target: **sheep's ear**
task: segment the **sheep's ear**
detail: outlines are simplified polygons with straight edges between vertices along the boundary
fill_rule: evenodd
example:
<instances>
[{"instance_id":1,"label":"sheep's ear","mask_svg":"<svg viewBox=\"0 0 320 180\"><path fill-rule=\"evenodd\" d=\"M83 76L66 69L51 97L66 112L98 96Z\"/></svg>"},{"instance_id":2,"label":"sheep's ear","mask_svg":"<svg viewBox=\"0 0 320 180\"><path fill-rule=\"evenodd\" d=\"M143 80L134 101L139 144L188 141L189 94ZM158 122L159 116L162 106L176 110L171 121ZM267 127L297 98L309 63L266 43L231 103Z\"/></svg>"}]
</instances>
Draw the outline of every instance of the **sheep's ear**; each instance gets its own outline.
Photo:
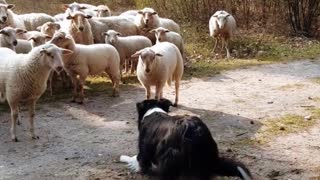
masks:
<instances>
[{"instance_id":1,"label":"sheep's ear","mask_svg":"<svg viewBox=\"0 0 320 180\"><path fill-rule=\"evenodd\" d=\"M6 34L4 30L0 30L0 34Z\"/></svg>"},{"instance_id":2,"label":"sheep's ear","mask_svg":"<svg viewBox=\"0 0 320 180\"><path fill-rule=\"evenodd\" d=\"M74 18L69 14L68 15L66 18L66 19L70 20Z\"/></svg>"},{"instance_id":3,"label":"sheep's ear","mask_svg":"<svg viewBox=\"0 0 320 180\"><path fill-rule=\"evenodd\" d=\"M230 15L229 13L225 18L229 17Z\"/></svg>"},{"instance_id":4,"label":"sheep's ear","mask_svg":"<svg viewBox=\"0 0 320 180\"><path fill-rule=\"evenodd\" d=\"M155 55L160 57L164 56L162 54L158 53L157 53Z\"/></svg>"},{"instance_id":5,"label":"sheep's ear","mask_svg":"<svg viewBox=\"0 0 320 180\"><path fill-rule=\"evenodd\" d=\"M19 28L16 28L16 34L20 34L27 33L27 31Z\"/></svg>"},{"instance_id":6,"label":"sheep's ear","mask_svg":"<svg viewBox=\"0 0 320 180\"><path fill-rule=\"evenodd\" d=\"M34 37L30 37L30 38L26 40L30 41L31 40L35 40L35 38Z\"/></svg>"},{"instance_id":7,"label":"sheep's ear","mask_svg":"<svg viewBox=\"0 0 320 180\"><path fill-rule=\"evenodd\" d=\"M63 55L69 55L73 53L73 51L67 49L61 48L59 49L61 50Z\"/></svg>"},{"instance_id":8,"label":"sheep's ear","mask_svg":"<svg viewBox=\"0 0 320 180\"><path fill-rule=\"evenodd\" d=\"M171 31L170 30L167 29L163 32L167 33Z\"/></svg>"},{"instance_id":9,"label":"sheep's ear","mask_svg":"<svg viewBox=\"0 0 320 180\"><path fill-rule=\"evenodd\" d=\"M119 32L117 32L116 35L121 36L123 35Z\"/></svg>"},{"instance_id":10,"label":"sheep's ear","mask_svg":"<svg viewBox=\"0 0 320 180\"><path fill-rule=\"evenodd\" d=\"M7 4L7 8L10 9L14 9L15 7L15 5L13 4Z\"/></svg>"},{"instance_id":11,"label":"sheep's ear","mask_svg":"<svg viewBox=\"0 0 320 180\"><path fill-rule=\"evenodd\" d=\"M150 14L154 15L157 15L157 12L153 12Z\"/></svg>"},{"instance_id":12,"label":"sheep's ear","mask_svg":"<svg viewBox=\"0 0 320 180\"><path fill-rule=\"evenodd\" d=\"M47 34L45 34L45 38L47 39L51 39L53 37Z\"/></svg>"},{"instance_id":13,"label":"sheep's ear","mask_svg":"<svg viewBox=\"0 0 320 180\"><path fill-rule=\"evenodd\" d=\"M98 12L100 10L98 9L93 9L93 11Z\"/></svg>"},{"instance_id":14,"label":"sheep's ear","mask_svg":"<svg viewBox=\"0 0 320 180\"><path fill-rule=\"evenodd\" d=\"M217 15L212 16L217 18L219 16Z\"/></svg>"},{"instance_id":15,"label":"sheep's ear","mask_svg":"<svg viewBox=\"0 0 320 180\"><path fill-rule=\"evenodd\" d=\"M139 51L138 51L130 57L135 58L136 58L140 56L142 52L141 50Z\"/></svg>"},{"instance_id":16,"label":"sheep's ear","mask_svg":"<svg viewBox=\"0 0 320 180\"><path fill-rule=\"evenodd\" d=\"M69 4L64 4L63 6L63 10L67 10L69 8Z\"/></svg>"},{"instance_id":17,"label":"sheep's ear","mask_svg":"<svg viewBox=\"0 0 320 180\"><path fill-rule=\"evenodd\" d=\"M143 14L143 11L140 10L136 13L140 14Z\"/></svg>"},{"instance_id":18,"label":"sheep's ear","mask_svg":"<svg viewBox=\"0 0 320 180\"><path fill-rule=\"evenodd\" d=\"M41 31L42 26L38 26L36 29L37 31Z\"/></svg>"},{"instance_id":19,"label":"sheep's ear","mask_svg":"<svg viewBox=\"0 0 320 180\"><path fill-rule=\"evenodd\" d=\"M85 18L90 19L93 17L90 15L86 15Z\"/></svg>"},{"instance_id":20,"label":"sheep's ear","mask_svg":"<svg viewBox=\"0 0 320 180\"><path fill-rule=\"evenodd\" d=\"M82 10L87 9L87 7L81 6L82 7L78 8Z\"/></svg>"},{"instance_id":21,"label":"sheep's ear","mask_svg":"<svg viewBox=\"0 0 320 180\"><path fill-rule=\"evenodd\" d=\"M101 33L102 36L108 36L108 33L106 32Z\"/></svg>"},{"instance_id":22,"label":"sheep's ear","mask_svg":"<svg viewBox=\"0 0 320 180\"><path fill-rule=\"evenodd\" d=\"M60 30L61 27L60 24L56 23L53 23L56 29L56 30Z\"/></svg>"}]
</instances>

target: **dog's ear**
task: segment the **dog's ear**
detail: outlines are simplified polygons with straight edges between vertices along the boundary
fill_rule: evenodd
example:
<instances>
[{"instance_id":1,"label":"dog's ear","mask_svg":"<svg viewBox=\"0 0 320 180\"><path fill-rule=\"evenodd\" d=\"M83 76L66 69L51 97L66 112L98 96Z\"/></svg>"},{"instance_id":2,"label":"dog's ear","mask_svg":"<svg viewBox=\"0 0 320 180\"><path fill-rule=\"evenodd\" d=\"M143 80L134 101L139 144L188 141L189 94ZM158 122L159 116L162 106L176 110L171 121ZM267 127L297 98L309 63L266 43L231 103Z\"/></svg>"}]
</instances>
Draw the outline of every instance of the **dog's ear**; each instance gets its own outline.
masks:
<instances>
[{"instance_id":1,"label":"dog's ear","mask_svg":"<svg viewBox=\"0 0 320 180\"><path fill-rule=\"evenodd\" d=\"M163 99L160 99L159 103L158 103L161 109L162 109L166 112L168 113L169 111L170 106L173 106L172 102L170 100L162 98Z\"/></svg>"}]
</instances>

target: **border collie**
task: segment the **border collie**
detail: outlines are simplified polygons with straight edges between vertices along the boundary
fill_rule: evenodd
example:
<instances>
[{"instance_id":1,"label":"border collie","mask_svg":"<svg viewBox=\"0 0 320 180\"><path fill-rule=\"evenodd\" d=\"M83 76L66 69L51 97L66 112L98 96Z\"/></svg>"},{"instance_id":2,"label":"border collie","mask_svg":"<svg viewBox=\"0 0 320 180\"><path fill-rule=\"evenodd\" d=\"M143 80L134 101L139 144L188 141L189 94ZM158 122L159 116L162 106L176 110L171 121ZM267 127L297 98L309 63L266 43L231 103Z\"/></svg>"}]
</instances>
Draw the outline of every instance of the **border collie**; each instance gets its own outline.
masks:
<instances>
[{"instance_id":1,"label":"border collie","mask_svg":"<svg viewBox=\"0 0 320 180\"><path fill-rule=\"evenodd\" d=\"M157 176L162 180L175 180L181 177L189 178L193 178L201 180L208 180L216 176L237 176L245 180L251 180L252 177L248 169L241 163L236 162L230 159L219 157L217 145L212 137L208 128L201 119L195 116L172 116L168 115L169 107L173 105L169 100L161 99L160 101L154 100L145 100L136 104L138 115L139 145L138 143L139 152L137 156L130 157L126 156L121 156L119 161L127 163L130 169L143 174Z\"/></svg>"}]
</instances>

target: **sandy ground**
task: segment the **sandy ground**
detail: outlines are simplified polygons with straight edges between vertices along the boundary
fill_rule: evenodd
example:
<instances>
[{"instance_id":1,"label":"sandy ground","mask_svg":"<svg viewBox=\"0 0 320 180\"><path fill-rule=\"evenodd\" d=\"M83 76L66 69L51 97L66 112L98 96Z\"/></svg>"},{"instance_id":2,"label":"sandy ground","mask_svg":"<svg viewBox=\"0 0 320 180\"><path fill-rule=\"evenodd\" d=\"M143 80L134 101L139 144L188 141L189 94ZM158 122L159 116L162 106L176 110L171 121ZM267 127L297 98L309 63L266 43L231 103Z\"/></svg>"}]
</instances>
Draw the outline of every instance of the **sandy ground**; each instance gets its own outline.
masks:
<instances>
[{"instance_id":1,"label":"sandy ground","mask_svg":"<svg viewBox=\"0 0 320 180\"><path fill-rule=\"evenodd\" d=\"M294 180L320 178L320 123L302 132L274 138L270 137L270 142L263 145L236 144L242 139L253 137L261 127L261 121L289 114L309 115L304 106L311 106L320 107L320 103L309 98L317 98L320 86L310 80L315 77L320 77L320 61L300 61L288 64L276 64L225 72L217 76L203 79L193 79L183 82L181 88L181 107L172 109L172 114L194 114L199 116L206 122L219 146L222 155L237 159L247 165L256 179L289 179ZM137 131L135 103L144 98L144 90L138 86L122 91L120 98L112 98L103 94L86 99L85 105L70 104L68 99L53 103L39 104L36 114L36 133L40 136L39 140L33 141L28 135L28 122L26 118L27 112L23 113L22 125L18 127L18 137L21 142L15 143L10 140L9 122L10 116L9 112L0 112L0 179L12 180L17 179L31 180L56 179L144 179L138 175L129 172L124 165L117 162L120 154L133 155L137 154ZM173 88L167 88L164 96L174 100Z\"/></svg>"}]
</instances>

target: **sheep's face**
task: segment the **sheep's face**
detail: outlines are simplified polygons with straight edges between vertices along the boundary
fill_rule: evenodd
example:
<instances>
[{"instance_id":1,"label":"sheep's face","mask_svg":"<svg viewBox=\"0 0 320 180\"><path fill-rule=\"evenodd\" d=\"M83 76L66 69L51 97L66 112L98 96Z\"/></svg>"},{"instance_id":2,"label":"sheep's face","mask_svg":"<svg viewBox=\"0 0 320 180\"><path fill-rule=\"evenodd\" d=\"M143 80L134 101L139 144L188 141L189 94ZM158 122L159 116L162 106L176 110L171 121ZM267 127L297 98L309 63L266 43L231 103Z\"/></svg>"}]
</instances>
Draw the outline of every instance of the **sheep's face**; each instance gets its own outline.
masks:
<instances>
[{"instance_id":1,"label":"sheep's face","mask_svg":"<svg viewBox=\"0 0 320 180\"><path fill-rule=\"evenodd\" d=\"M153 30L150 32L154 32L156 37L157 42L162 42L166 40L166 33L171 32L167 29L163 28L160 27L160 28L155 29L157 30Z\"/></svg>"},{"instance_id":2,"label":"sheep's face","mask_svg":"<svg viewBox=\"0 0 320 180\"><path fill-rule=\"evenodd\" d=\"M140 11L138 11L138 15L139 13L142 17L141 20L141 24L143 24L145 28L153 27L152 26L152 24L155 18L157 18L157 12L152 9L146 8Z\"/></svg>"},{"instance_id":3,"label":"sheep's face","mask_svg":"<svg viewBox=\"0 0 320 180\"><path fill-rule=\"evenodd\" d=\"M87 19L89 19L93 17L90 15L86 15L82 13L78 12L77 13L67 16L67 19L71 20L71 23L73 28L78 29L76 30L82 32L86 30L85 27L87 26L85 26Z\"/></svg>"},{"instance_id":4,"label":"sheep's face","mask_svg":"<svg viewBox=\"0 0 320 180\"><path fill-rule=\"evenodd\" d=\"M17 43L16 35L21 34L26 32L27 31L17 28L7 27L5 28L1 30L0 29L0 33L4 42L7 44L9 44L16 47Z\"/></svg>"},{"instance_id":5,"label":"sheep's face","mask_svg":"<svg viewBox=\"0 0 320 180\"><path fill-rule=\"evenodd\" d=\"M141 63L144 69L144 72L147 74L151 72L155 65L157 55L158 57L163 56L160 54L155 52L149 48L146 48L142 50L135 53L132 57L139 57L139 63Z\"/></svg>"},{"instance_id":6,"label":"sheep's face","mask_svg":"<svg viewBox=\"0 0 320 180\"><path fill-rule=\"evenodd\" d=\"M60 25L56 23L48 22L49 23L45 23L41 28L41 32L44 34L48 34L46 35L53 36L55 32L55 31L60 29Z\"/></svg>"},{"instance_id":7,"label":"sheep's face","mask_svg":"<svg viewBox=\"0 0 320 180\"><path fill-rule=\"evenodd\" d=\"M227 18L231 15L227 14L220 14L216 16L213 16L217 18L217 22L219 29L223 29L227 21Z\"/></svg>"},{"instance_id":8,"label":"sheep's face","mask_svg":"<svg viewBox=\"0 0 320 180\"><path fill-rule=\"evenodd\" d=\"M47 44L42 46L40 52L43 57L43 58L40 59L43 64L43 65L48 66L52 69L59 71L63 70L62 69L63 63L62 58L62 54L64 54L64 55L72 53L72 51L65 49L60 48L53 44Z\"/></svg>"},{"instance_id":9,"label":"sheep's face","mask_svg":"<svg viewBox=\"0 0 320 180\"><path fill-rule=\"evenodd\" d=\"M63 32L59 32L55 34L54 37L47 43L51 43L57 45L57 46L65 49L70 49L68 48L69 46L72 42L73 41L71 37L65 36L67 35Z\"/></svg>"},{"instance_id":10,"label":"sheep's face","mask_svg":"<svg viewBox=\"0 0 320 180\"><path fill-rule=\"evenodd\" d=\"M109 31L102 34L105 35L105 42L109 44L114 45L116 44L118 40L118 36L122 35L120 33L113 30L109 30Z\"/></svg>"},{"instance_id":11,"label":"sheep's face","mask_svg":"<svg viewBox=\"0 0 320 180\"><path fill-rule=\"evenodd\" d=\"M101 5L100 5L95 9L94 10L96 13L97 11L97 17L107 17L111 16L111 14L110 10L107 6Z\"/></svg>"},{"instance_id":12,"label":"sheep's face","mask_svg":"<svg viewBox=\"0 0 320 180\"><path fill-rule=\"evenodd\" d=\"M43 43L44 45L46 41L52 38L51 36L44 34L42 35L34 35L29 38L28 41L32 41L31 42L32 47L36 47L42 45Z\"/></svg>"},{"instance_id":13,"label":"sheep's face","mask_svg":"<svg viewBox=\"0 0 320 180\"><path fill-rule=\"evenodd\" d=\"M0 4L0 24L5 24L7 22L8 18L8 9L12 9L16 6L12 4Z\"/></svg>"}]
</instances>

